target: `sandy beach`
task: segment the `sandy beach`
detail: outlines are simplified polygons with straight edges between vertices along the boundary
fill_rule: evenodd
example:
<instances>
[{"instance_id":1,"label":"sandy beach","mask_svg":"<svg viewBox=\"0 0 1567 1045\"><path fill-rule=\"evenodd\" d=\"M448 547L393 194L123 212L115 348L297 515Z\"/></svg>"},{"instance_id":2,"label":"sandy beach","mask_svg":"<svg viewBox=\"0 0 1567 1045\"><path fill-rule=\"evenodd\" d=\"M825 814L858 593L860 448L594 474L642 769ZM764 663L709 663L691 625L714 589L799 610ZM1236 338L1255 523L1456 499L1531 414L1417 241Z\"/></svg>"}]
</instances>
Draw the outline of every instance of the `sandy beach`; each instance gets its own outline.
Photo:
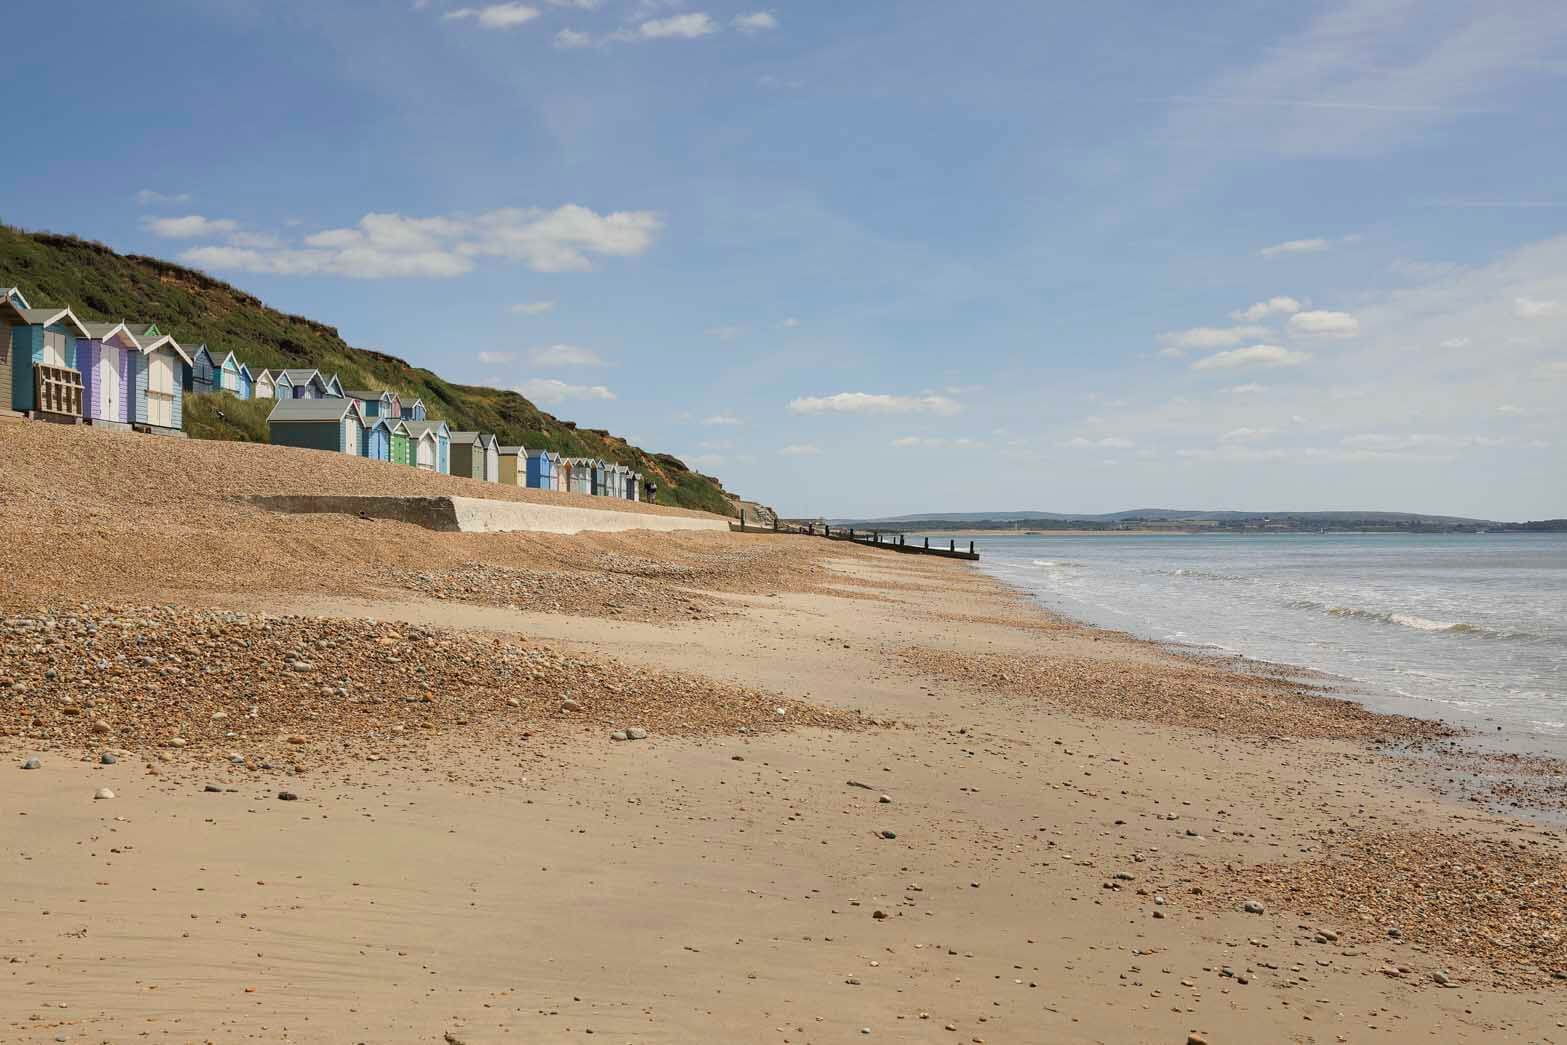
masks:
<instances>
[{"instance_id":1,"label":"sandy beach","mask_svg":"<svg viewBox=\"0 0 1567 1045\"><path fill-rule=\"evenodd\" d=\"M186 490L156 521L130 509L146 497L102 470L100 443L125 467L163 468L130 437L0 425L1 489L0 772L0 1038L7 1041L566 1042L1567 1042L1567 866L1559 830L1506 803L1529 799L1440 754L1453 738L1438 723L1378 714L1269 672L1245 673L1049 616L968 565L789 535L463 535L343 518L274 516L231 499L258 472L277 490L300 455L254 447L217 489ZM217 469L229 447L184 447L176 459L186 475ZM358 461L352 489L376 493L386 472ZM174 535L170 546L128 551L127 538ZM1470 801L1445 783L1462 771Z\"/></svg>"}]
</instances>

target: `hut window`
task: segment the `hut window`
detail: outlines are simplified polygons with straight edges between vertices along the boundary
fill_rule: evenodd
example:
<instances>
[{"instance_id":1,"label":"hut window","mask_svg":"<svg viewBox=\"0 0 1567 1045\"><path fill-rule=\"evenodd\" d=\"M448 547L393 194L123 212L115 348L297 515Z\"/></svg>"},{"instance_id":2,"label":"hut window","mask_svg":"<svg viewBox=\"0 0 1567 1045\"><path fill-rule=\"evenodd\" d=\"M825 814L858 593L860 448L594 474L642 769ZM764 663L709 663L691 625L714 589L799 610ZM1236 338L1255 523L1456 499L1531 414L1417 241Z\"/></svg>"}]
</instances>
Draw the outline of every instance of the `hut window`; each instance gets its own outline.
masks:
<instances>
[{"instance_id":1,"label":"hut window","mask_svg":"<svg viewBox=\"0 0 1567 1045\"><path fill-rule=\"evenodd\" d=\"M44 334L43 355L43 363L48 366L61 367L66 367L66 336L62 333L47 330Z\"/></svg>"}]
</instances>

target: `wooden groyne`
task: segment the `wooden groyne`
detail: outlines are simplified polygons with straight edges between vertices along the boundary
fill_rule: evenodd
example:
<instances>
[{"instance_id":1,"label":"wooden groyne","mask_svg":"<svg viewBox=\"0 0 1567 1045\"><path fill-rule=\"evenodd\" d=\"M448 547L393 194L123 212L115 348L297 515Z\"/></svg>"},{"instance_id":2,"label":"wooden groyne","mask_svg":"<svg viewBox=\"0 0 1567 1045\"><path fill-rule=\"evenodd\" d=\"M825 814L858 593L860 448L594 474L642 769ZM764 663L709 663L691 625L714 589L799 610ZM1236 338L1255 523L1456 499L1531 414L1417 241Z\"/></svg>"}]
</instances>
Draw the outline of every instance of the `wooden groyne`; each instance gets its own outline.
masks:
<instances>
[{"instance_id":1,"label":"wooden groyne","mask_svg":"<svg viewBox=\"0 0 1567 1045\"><path fill-rule=\"evenodd\" d=\"M825 524L819 527L814 524L780 525L776 520L770 528L747 526L742 519L738 524L731 524L731 529L736 532L759 533L789 533L822 537L830 540L851 542L867 547L872 547L904 553L936 556L977 562L980 558L973 541L968 542L967 550L960 549L955 540L949 540L949 548L932 547L930 537L923 538L921 543L909 543L905 534L885 535L878 531L860 532L850 527L835 528Z\"/></svg>"}]
</instances>

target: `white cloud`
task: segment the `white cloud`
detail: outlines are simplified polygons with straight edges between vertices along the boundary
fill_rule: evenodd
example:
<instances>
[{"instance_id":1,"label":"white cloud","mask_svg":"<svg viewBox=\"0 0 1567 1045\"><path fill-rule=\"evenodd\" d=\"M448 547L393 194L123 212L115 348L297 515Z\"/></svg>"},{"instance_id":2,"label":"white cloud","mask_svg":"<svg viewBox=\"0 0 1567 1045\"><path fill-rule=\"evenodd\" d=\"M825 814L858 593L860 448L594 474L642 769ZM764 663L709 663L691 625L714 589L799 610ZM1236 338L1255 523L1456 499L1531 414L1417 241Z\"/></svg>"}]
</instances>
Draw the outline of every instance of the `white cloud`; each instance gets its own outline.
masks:
<instances>
[{"instance_id":1,"label":"white cloud","mask_svg":"<svg viewBox=\"0 0 1567 1045\"><path fill-rule=\"evenodd\" d=\"M566 344L557 344L533 349L528 352L528 359L532 364L542 366L568 366L601 367L607 364L594 350Z\"/></svg>"},{"instance_id":2,"label":"white cloud","mask_svg":"<svg viewBox=\"0 0 1567 1045\"><path fill-rule=\"evenodd\" d=\"M557 379L543 378L536 378L524 382L513 390L531 400L541 403L554 403L576 399L613 400L617 397L611 390L601 385L590 386L570 384Z\"/></svg>"},{"instance_id":3,"label":"white cloud","mask_svg":"<svg viewBox=\"0 0 1567 1045\"><path fill-rule=\"evenodd\" d=\"M1289 350L1279 346L1261 344L1221 352L1199 359L1191 364L1191 369L1200 371L1220 369L1231 369L1255 365L1274 367L1299 365L1310 359L1309 353Z\"/></svg>"},{"instance_id":4,"label":"white cloud","mask_svg":"<svg viewBox=\"0 0 1567 1045\"><path fill-rule=\"evenodd\" d=\"M502 351L480 351L477 358L482 364L495 365L513 363L517 358L515 353Z\"/></svg>"},{"instance_id":5,"label":"white cloud","mask_svg":"<svg viewBox=\"0 0 1567 1045\"><path fill-rule=\"evenodd\" d=\"M707 426L737 426L743 423L741 419L725 412L704 418L701 423Z\"/></svg>"},{"instance_id":6,"label":"white cloud","mask_svg":"<svg viewBox=\"0 0 1567 1045\"><path fill-rule=\"evenodd\" d=\"M1275 429L1269 428L1239 427L1225 433L1219 437L1219 443L1253 442L1266 438L1275 433Z\"/></svg>"},{"instance_id":7,"label":"white cloud","mask_svg":"<svg viewBox=\"0 0 1567 1045\"><path fill-rule=\"evenodd\" d=\"M797 328L800 324L799 318L789 317L783 320L781 324L784 328L792 329Z\"/></svg>"},{"instance_id":8,"label":"white cloud","mask_svg":"<svg viewBox=\"0 0 1567 1045\"><path fill-rule=\"evenodd\" d=\"M663 224L657 215L646 211L598 213L580 205L566 204L549 211L541 208L506 208L468 217L410 217L393 213L368 213L353 227L322 230L303 237L302 245L270 248L226 246L199 247L183 252L182 259L196 265L282 275L334 275L369 279L399 277L448 278L472 271L476 259L492 257L521 262L539 272L589 271L593 268L592 255L631 257L647 251ZM191 223L185 237L208 236L233 231L232 223L195 224L191 219L166 219Z\"/></svg>"},{"instance_id":9,"label":"white cloud","mask_svg":"<svg viewBox=\"0 0 1567 1045\"><path fill-rule=\"evenodd\" d=\"M779 23L776 17L769 11L759 11L735 16L731 24L742 33L751 34L777 29Z\"/></svg>"},{"instance_id":10,"label":"white cloud","mask_svg":"<svg viewBox=\"0 0 1567 1045\"><path fill-rule=\"evenodd\" d=\"M167 194L148 189L142 189L136 195L136 202L141 206L176 204L188 203L192 197L189 193Z\"/></svg>"},{"instance_id":11,"label":"white cloud","mask_svg":"<svg viewBox=\"0 0 1567 1045\"><path fill-rule=\"evenodd\" d=\"M822 452L820 448L811 444L791 444L783 447L778 451L781 456L811 456L818 455Z\"/></svg>"},{"instance_id":12,"label":"white cloud","mask_svg":"<svg viewBox=\"0 0 1567 1045\"><path fill-rule=\"evenodd\" d=\"M1444 340L1440 343L1440 347L1448 349L1459 349L1467 347L1472 343L1470 337L1457 337Z\"/></svg>"},{"instance_id":13,"label":"white cloud","mask_svg":"<svg viewBox=\"0 0 1567 1045\"><path fill-rule=\"evenodd\" d=\"M1450 450L1472 448L1496 448L1508 445L1508 440L1474 435L1460 436L1424 433L1400 434L1365 433L1345 436L1341 441L1343 446L1374 451L1432 450Z\"/></svg>"},{"instance_id":14,"label":"white cloud","mask_svg":"<svg viewBox=\"0 0 1567 1045\"><path fill-rule=\"evenodd\" d=\"M1300 311L1303 303L1292 297L1284 296L1275 296L1263 301L1257 302L1243 310L1238 310L1230 314L1232 321L1254 323L1273 315L1291 315Z\"/></svg>"},{"instance_id":15,"label":"white cloud","mask_svg":"<svg viewBox=\"0 0 1567 1045\"><path fill-rule=\"evenodd\" d=\"M1063 447L1075 449L1132 449L1136 444L1131 440L1123 437L1109 436L1095 439L1083 436L1076 436L1061 444Z\"/></svg>"},{"instance_id":16,"label":"white cloud","mask_svg":"<svg viewBox=\"0 0 1567 1045\"><path fill-rule=\"evenodd\" d=\"M1231 386L1223 391L1235 396L1244 396L1257 394L1266 390L1266 386L1255 383L1248 383Z\"/></svg>"},{"instance_id":17,"label":"white cloud","mask_svg":"<svg viewBox=\"0 0 1567 1045\"><path fill-rule=\"evenodd\" d=\"M521 3L509 2L490 5L476 8L470 7L451 10L443 15L443 20L473 20L481 27L487 29L508 30L526 23L538 17L540 13L538 9Z\"/></svg>"},{"instance_id":18,"label":"white cloud","mask_svg":"<svg viewBox=\"0 0 1567 1045\"><path fill-rule=\"evenodd\" d=\"M1526 409L1515 404L1503 404L1498 406L1496 412L1503 416L1525 416L1530 412Z\"/></svg>"},{"instance_id":19,"label":"white cloud","mask_svg":"<svg viewBox=\"0 0 1567 1045\"><path fill-rule=\"evenodd\" d=\"M905 436L893 439L890 445L895 448L933 448L945 445L946 440L935 437Z\"/></svg>"},{"instance_id":20,"label":"white cloud","mask_svg":"<svg viewBox=\"0 0 1567 1045\"><path fill-rule=\"evenodd\" d=\"M561 49L580 49L594 46L594 39L591 34L568 28L564 28L557 32L554 38L554 47Z\"/></svg>"},{"instance_id":21,"label":"white cloud","mask_svg":"<svg viewBox=\"0 0 1567 1045\"><path fill-rule=\"evenodd\" d=\"M199 215L189 215L180 217L158 218L145 218L142 223L147 230L162 238L179 239L205 238L230 235L238 229L237 222L230 219L212 219Z\"/></svg>"},{"instance_id":22,"label":"white cloud","mask_svg":"<svg viewBox=\"0 0 1567 1045\"><path fill-rule=\"evenodd\" d=\"M1559 307L1559 302L1552 300L1539 300L1523 296L1514 298L1514 314L1520 318L1531 319L1546 318L1557 314Z\"/></svg>"},{"instance_id":23,"label":"white cloud","mask_svg":"<svg viewBox=\"0 0 1567 1045\"><path fill-rule=\"evenodd\" d=\"M1329 249L1329 244L1327 240L1319 238L1313 238L1288 241L1264 247L1258 252L1262 257L1270 258L1282 255L1299 254L1320 252Z\"/></svg>"},{"instance_id":24,"label":"white cloud","mask_svg":"<svg viewBox=\"0 0 1567 1045\"><path fill-rule=\"evenodd\" d=\"M904 396L855 392L845 392L827 396L796 398L787 405L790 411L799 414L845 413L858 414L934 413L940 415L957 414L961 409L960 404L948 397L941 395Z\"/></svg>"},{"instance_id":25,"label":"white cloud","mask_svg":"<svg viewBox=\"0 0 1567 1045\"><path fill-rule=\"evenodd\" d=\"M1166 355L1178 355L1185 349L1208 349L1230 347L1245 341L1266 336L1269 332L1268 328L1255 325L1242 325L1227 328L1199 327L1181 331L1161 334L1158 339L1167 347L1160 353Z\"/></svg>"},{"instance_id":26,"label":"white cloud","mask_svg":"<svg viewBox=\"0 0 1567 1045\"><path fill-rule=\"evenodd\" d=\"M550 300L512 304L508 310L514 314L523 315L541 315L551 311L555 308L556 302Z\"/></svg>"},{"instance_id":27,"label":"white cloud","mask_svg":"<svg viewBox=\"0 0 1567 1045\"><path fill-rule=\"evenodd\" d=\"M710 16L704 13L695 12L642 22L636 31L643 39L667 39L671 38L692 39L703 37L717 32L719 27Z\"/></svg>"},{"instance_id":28,"label":"white cloud","mask_svg":"<svg viewBox=\"0 0 1567 1045\"><path fill-rule=\"evenodd\" d=\"M1291 334L1306 336L1317 336L1342 338L1356 336L1359 332L1359 322L1354 316L1343 312L1317 310L1300 312L1292 316L1287 324Z\"/></svg>"}]
</instances>

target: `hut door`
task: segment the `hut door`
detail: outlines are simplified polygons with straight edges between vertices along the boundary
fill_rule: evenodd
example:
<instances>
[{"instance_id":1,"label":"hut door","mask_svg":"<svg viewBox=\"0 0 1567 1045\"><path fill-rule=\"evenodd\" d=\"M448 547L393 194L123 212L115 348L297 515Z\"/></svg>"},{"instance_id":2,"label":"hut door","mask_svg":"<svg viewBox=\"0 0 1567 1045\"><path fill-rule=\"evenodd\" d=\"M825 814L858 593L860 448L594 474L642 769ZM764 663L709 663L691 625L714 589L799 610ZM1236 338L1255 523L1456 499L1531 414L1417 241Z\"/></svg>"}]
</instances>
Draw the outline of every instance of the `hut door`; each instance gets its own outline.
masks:
<instances>
[{"instance_id":1,"label":"hut door","mask_svg":"<svg viewBox=\"0 0 1567 1045\"><path fill-rule=\"evenodd\" d=\"M174 368L173 359L162 351L149 358L147 423L155 426L172 427L172 411L174 392Z\"/></svg>"},{"instance_id":2,"label":"hut door","mask_svg":"<svg viewBox=\"0 0 1567 1045\"><path fill-rule=\"evenodd\" d=\"M105 344L99 351L99 362L98 382L100 389L100 415L103 419L116 420L120 417L121 398L120 393L121 370L123 365L123 356L121 351Z\"/></svg>"}]
</instances>

